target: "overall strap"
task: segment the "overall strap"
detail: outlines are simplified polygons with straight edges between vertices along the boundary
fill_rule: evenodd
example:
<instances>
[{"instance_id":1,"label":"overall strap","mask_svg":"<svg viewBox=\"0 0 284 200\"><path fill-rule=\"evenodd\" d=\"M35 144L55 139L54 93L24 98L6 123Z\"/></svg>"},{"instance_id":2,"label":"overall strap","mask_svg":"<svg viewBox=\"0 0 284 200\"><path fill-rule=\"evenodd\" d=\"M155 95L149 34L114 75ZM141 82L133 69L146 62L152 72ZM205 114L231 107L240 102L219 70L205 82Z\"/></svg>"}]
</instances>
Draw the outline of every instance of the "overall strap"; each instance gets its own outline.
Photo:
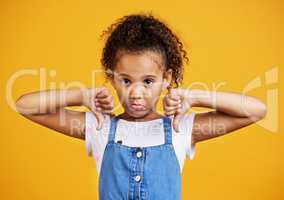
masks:
<instances>
[{"instance_id":1,"label":"overall strap","mask_svg":"<svg viewBox=\"0 0 284 200\"><path fill-rule=\"evenodd\" d=\"M115 117L110 118L110 126L108 139L108 143L114 143L115 136L116 130L117 125L118 117L114 116Z\"/></svg>"},{"instance_id":2,"label":"overall strap","mask_svg":"<svg viewBox=\"0 0 284 200\"><path fill-rule=\"evenodd\" d=\"M172 134L171 119L169 117L165 116L163 116L164 133L165 137L165 144L172 144Z\"/></svg>"}]
</instances>

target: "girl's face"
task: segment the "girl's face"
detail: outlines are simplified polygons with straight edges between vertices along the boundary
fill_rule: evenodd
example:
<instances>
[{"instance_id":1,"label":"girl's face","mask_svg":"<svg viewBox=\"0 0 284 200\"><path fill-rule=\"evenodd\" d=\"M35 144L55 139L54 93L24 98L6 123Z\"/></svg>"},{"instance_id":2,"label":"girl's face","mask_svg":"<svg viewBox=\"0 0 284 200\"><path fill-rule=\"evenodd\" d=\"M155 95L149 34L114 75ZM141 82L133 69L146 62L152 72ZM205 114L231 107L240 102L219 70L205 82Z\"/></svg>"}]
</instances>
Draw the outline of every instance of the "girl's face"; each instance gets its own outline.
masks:
<instances>
[{"instance_id":1,"label":"girl's face","mask_svg":"<svg viewBox=\"0 0 284 200\"><path fill-rule=\"evenodd\" d=\"M162 60L161 56L157 53L152 51L146 51L140 54L123 54L119 59L114 69L112 79L111 77L111 82L117 93L119 98L120 102L124 108L126 113L130 116L136 118L140 118L154 112L161 93L169 84L171 80L172 76L171 71L164 73L165 67Z\"/></svg>"}]
</instances>

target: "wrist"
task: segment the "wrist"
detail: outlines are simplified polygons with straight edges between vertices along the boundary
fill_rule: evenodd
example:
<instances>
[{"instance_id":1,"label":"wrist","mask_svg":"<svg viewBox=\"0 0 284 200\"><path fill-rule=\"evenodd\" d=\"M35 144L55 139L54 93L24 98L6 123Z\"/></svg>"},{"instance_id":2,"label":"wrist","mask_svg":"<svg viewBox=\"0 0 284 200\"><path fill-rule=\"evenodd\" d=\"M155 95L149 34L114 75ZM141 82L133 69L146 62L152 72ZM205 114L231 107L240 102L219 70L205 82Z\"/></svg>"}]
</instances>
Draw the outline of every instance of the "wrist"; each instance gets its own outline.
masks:
<instances>
[{"instance_id":1,"label":"wrist","mask_svg":"<svg viewBox=\"0 0 284 200\"><path fill-rule=\"evenodd\" d=\"M80 95L79 93L81 101L81 105L84 106L88 107L89 105L91 94L91 90L92 92L91 88L84 88L80 89Z\"/></svg>"},{"instance_id":2,"label":"wrist","mask_svg":"<svg viewBox=\"0 0 284 200\"><path fill-rule=\"evenodd\" d=\"M207 90L194 89L190 89L188 90L187 91L187 98L188 102L191 106L192 107L199 107L204 106L209 103L212 96L211 92Z\"/></svg>"}]
</instances>

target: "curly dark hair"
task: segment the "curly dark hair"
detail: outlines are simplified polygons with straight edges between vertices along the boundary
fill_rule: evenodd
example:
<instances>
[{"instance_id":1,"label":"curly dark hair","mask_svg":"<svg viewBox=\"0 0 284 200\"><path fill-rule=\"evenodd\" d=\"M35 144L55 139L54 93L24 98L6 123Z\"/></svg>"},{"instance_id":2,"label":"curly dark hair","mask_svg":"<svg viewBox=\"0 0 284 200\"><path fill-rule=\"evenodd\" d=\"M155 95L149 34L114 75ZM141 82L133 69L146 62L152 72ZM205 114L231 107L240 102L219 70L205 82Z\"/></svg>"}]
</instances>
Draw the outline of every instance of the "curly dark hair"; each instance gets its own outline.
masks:
<instances>
[{"instance_id":1,"label":"curly dark hair","mask_svg":"<svg viewBox=\"0 0 284 200\"><path fill-rule=\"evenodd\" d=\"M163 22L154 17L151 13L147 14L131 14L118 19L115 23L111 24L107 29L103 31L100 37L101 39L105 37L107 38L103 49L101 61L107 76L109 76L108 72L113 70L117 62L119 52L125 52L134 54L141 53L147 50L149 50L160 53L167 72L168 69L172 69L173 75L172 81L168 89L175 87L179 87L183 79L183 61L189 62L186 51L184 49L182 43L175 33Z\"/></svg>"}]
</instances>

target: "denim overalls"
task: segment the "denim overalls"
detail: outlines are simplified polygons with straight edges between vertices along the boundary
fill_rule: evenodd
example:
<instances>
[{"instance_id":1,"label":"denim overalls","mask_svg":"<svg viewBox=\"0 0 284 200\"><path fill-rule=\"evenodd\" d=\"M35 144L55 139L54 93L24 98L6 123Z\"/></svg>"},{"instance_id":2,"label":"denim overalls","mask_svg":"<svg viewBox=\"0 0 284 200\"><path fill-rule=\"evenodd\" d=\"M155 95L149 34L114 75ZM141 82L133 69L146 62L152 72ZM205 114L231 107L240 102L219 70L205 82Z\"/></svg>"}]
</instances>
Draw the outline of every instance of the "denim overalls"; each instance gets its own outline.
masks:
<instances>
[{"instance_id":1,"label":"denim overalls","mask_svg":"<svg viewBox=\"0 0 284 200\"><path fill-rule=\"evenodd\" d=\"M172 142L172 136L171 119L166 116L162 116L163 122L165 139L165 143L160 145L144 147L132 147L114 142L117 124L119 118L115 115L111 120L108 142L105 148L100 172L99 179L99 199L102 200L181 200L181 176L179 164L174 149Z\"/></svg>"}]
</instances>

